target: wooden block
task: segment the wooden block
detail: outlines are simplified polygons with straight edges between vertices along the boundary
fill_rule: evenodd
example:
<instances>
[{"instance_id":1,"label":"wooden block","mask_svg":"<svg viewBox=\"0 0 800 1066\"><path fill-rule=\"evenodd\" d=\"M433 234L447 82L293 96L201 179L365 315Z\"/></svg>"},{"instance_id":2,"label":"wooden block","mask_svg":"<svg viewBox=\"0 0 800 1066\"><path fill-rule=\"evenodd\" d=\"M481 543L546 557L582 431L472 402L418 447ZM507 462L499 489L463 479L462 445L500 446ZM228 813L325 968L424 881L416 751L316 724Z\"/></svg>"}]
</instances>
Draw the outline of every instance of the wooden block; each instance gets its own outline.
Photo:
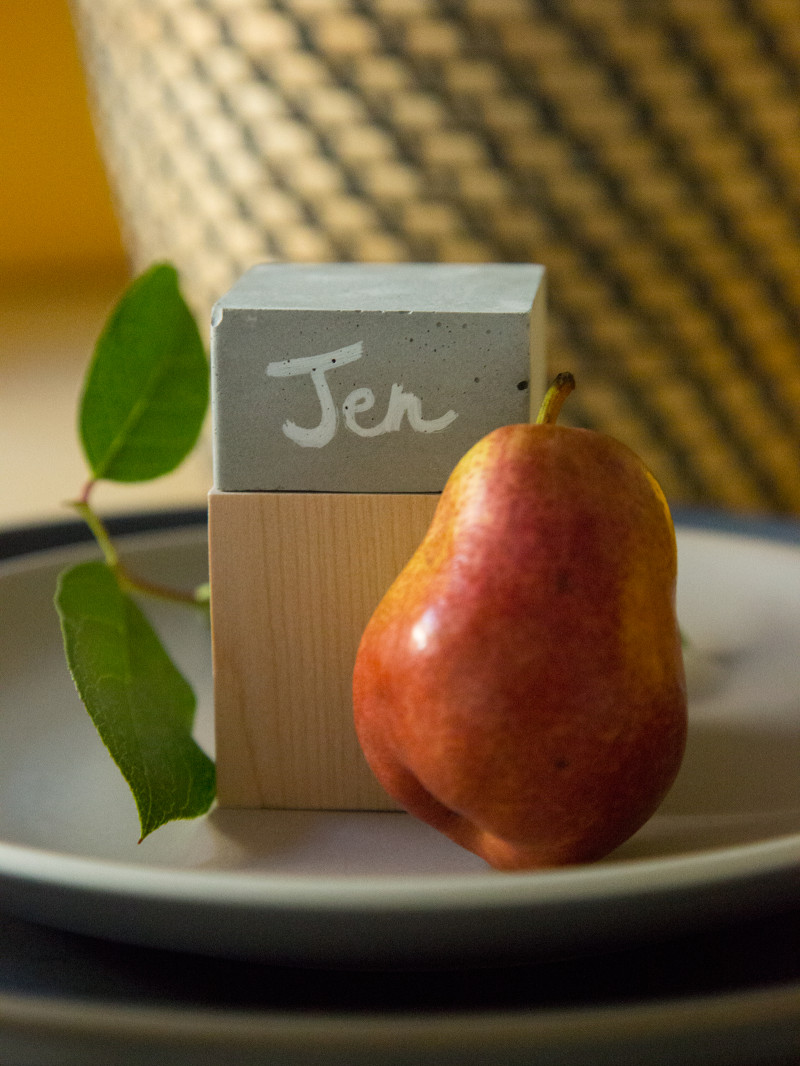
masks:
<instances>
[{"instance_id":1,"label":"wooden block","mask_svg":"<svg viewBox=\"0 0 800 1066\"><path fill-rule=\"evenodd\" d=\"M352 720L351 676L358 643L369 617L389 585L424 537L439 498L438 494L231 492L213 490L209 497L209 523L218 787L218 801L222 806L326 809L392 809L396 807L371 774L359 747Z\"/></svg>"}]
</instances>

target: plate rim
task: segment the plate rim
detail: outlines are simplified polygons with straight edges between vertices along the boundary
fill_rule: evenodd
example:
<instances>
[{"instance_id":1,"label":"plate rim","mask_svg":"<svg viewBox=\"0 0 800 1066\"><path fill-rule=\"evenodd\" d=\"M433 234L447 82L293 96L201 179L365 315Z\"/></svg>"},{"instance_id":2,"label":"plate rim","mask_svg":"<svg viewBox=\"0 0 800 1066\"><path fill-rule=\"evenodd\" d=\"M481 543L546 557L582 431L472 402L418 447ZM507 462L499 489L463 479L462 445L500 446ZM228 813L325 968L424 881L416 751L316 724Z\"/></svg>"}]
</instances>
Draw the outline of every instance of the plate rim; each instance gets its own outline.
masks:
<instances>
[{"instance_id":1,"label":"plate rim","mask_svg":"<svg viewBox=\"0 0 800 1066\"><path fill-rule=\"evenodd\" d=\"M409 1012L307 1009L300 1011L248 1008L221 1011L216 1007L121 1003L110 1000L98 1004L84 997L28 996L0 991L0 1015L5 1033L11 1025L21 1029L47 1029L49 1040L60 1036L108 1039L109 1032L144 1041L154 1038L171 1042L176 1034L182 1041L213 1038L215 1049L228 1052L244 1046L260 1052L272 1047L306 1053L313 1047L349 1053L378 1050L388 1040L423 1051L435 1037L437 1051L497 1051L497 1038L518 1051L595 1047L598 1036L613 1050L615 1041L639 1040L677 1034L687 1042L704 1035L715 1041L730 1028L746 1032L769 1023L773 1034L780 1025L788 1048L800 1046L794 1025L800 1016L800 981L781 985L698 995L677 995L661 1000L608 1003L553 1008L420 1011ZM343 1036L349 1040L345 1049L339 1043ZM560 1038L566 1035L571 1038L565 1045ZM513 1034L515 1044L506 1043Z\"/></svg>"},{"instance_id":2,"label":"plate rim","mask_svg":"<svg viewBox=\"0 0 800 1066\"><path fill-rule=\"evenodd\" d=\"M64 890L97 892L122 898L145 895L169 902L248 907L269 902L271 909L341 912L349 910L402 910L410 913L501 908L623 900L630 896L654 896L727 885L738 887L796 871L800 885L800 832L753 842L658 857L621 859L610 864L593 864L507 874L489 870L474 874L320 876L316 874L270 874L263 871L200 870L168 865L146 866L122 860L63 853L42 847L0 841L0 879L60 888Z\"/></svg>"}]
</instances>

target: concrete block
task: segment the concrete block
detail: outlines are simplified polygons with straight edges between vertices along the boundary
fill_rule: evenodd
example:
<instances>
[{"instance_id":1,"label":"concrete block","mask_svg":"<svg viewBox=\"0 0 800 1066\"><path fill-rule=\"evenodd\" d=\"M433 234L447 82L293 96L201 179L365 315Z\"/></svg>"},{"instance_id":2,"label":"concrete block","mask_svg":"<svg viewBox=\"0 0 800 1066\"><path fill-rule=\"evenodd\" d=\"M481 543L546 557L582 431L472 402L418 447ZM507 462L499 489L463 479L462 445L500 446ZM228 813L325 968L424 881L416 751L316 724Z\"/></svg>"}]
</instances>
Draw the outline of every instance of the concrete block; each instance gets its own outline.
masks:
<instances>
[{"instance_id":1,"label":"concrete block","mask_svg":"<svg viewBox=\"0 0 800 1066\"><path fill-rule=\"evenodd\" d=\"M439 492L457 461L476 441L498 425L531 420L546 386L544 268L525 264L268 264L254 267L214 306L211 343L215 489L230 491Z\"/></svg>"}]
</instances>

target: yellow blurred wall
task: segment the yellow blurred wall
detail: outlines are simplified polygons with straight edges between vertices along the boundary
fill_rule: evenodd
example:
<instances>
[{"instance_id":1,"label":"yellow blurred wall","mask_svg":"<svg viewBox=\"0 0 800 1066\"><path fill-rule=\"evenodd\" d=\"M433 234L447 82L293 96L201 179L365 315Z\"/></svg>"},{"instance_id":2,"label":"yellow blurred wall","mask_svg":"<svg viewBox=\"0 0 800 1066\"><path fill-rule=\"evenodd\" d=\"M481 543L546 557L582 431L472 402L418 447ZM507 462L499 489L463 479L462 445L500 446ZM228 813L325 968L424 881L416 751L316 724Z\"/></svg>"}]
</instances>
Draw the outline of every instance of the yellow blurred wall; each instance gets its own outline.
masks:
<instances>
[{"instance_id":1,"label":"yellow blurred wall","mask_svg":"<svg viewBox=\"0 0 800 1066\"><path fill-rule=\"evenodd\" d=\"M84 274L100 270L125 271L124 255L106 179L93 134L80 61L67 0L0 0L0 98L2 109L0 127L0 278L68 271Z\"/></svg>"}]
</instances>

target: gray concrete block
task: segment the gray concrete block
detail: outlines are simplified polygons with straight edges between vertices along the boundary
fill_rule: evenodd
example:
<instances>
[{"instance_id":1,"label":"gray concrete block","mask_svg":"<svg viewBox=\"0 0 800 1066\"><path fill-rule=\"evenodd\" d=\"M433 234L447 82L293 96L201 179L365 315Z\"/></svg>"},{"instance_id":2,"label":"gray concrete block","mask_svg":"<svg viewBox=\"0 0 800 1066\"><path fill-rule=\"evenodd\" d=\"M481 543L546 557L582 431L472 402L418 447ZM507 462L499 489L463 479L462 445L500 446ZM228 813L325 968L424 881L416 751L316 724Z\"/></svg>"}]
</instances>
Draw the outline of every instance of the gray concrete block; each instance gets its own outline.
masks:
<instances>
[{"instance_id":1,"label":"gray concrete block","mask_svg":"<svg viewBox=\"0 0 800 1066\"><path fill-rule=\"evenodd\" d=\"M215 488L228 491L439 492L460 457L479 439L498 425L529 421L539 405L546 381L544 268L525 264L265 264L250 269L213 309L211 345Z\"/></svg>"}]
</instances>

